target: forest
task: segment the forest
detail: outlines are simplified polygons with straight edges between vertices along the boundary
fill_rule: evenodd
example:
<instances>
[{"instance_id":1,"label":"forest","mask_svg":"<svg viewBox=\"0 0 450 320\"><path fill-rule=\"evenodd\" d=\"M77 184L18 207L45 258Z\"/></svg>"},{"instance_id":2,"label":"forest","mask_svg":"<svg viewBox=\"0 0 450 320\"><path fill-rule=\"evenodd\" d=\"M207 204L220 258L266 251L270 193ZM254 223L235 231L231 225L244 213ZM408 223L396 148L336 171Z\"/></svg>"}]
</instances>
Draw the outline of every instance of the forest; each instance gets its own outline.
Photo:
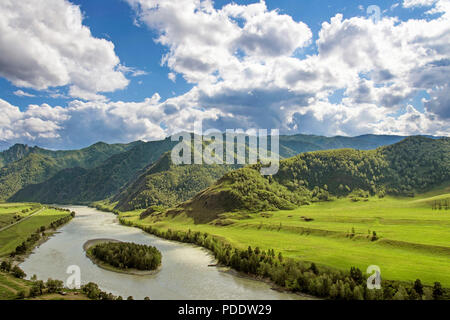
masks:
<instances>
[{"instance_id":1,"label":"forest","mask_svg":"<svg viewBox=\"0 0 450 320\"><path fill-rule=\"evenodd\" d=\"M423 192L450 180L450 138L434 139L416 136L407 138L396 144L367 151L350 149L308 152L280 161L280 171L274 176L261 176L259 172L260 164L246 167L227 173L212 186L196 195L193 199L182 204L171 211L174 215L180 212L186 212L198 222L207 222L216 219L220 213L234 211L286 210L316 202L328 201L341 197L349 197L354 201L363 201L370 196L382 197L389 195L412 197L417 193Z\"/></svg>"},{"instance_id":2,"label":"forest","mask_svg":"<svg viewBox=\"0 0 450 320\"><path fill-rule=\"evenodd\" d=\"M88 249L89 254L91 254L97 259L114 267L121 269L154 270L157 269L161 264L162 257L160 251L154 247L132 243L116 242L109 242L107 243L102 243L94 246Z\"/></svg>"}]
</instances>

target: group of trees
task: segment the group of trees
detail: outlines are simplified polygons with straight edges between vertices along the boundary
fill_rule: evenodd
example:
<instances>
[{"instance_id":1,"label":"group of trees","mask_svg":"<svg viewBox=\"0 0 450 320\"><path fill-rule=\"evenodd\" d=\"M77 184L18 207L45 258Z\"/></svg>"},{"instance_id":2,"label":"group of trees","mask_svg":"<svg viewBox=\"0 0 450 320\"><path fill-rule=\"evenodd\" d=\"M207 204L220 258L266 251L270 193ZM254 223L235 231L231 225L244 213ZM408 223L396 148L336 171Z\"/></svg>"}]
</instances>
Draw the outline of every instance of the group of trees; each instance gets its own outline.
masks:
<instances>
[{"instance_id":1,"label":"group of trees","mask_svg":"<svg viewBox=\"0 0 450 320\"><path fill-rule=\"evenodd\" d=\"M95 300L122 300L124 299L120 296L116 296L110 293L105 292L100 289L97 284L93 283L92 281L81 287L82 292L85 293L88 298ZM133 296L129 296L126 300L134 300ZM144 300L150 300L150 298L145 296Z\"/></svg>"},{"instance_id":2,"label":"group of trees","mask_svg":"<svg viewBox=\"0 0 450 320\"><path fill-rule=\"evenodd\" d=\"M12 265L10 261L4 260L0 265L0 270L4 272L9 272L13 274L16 278L20 278L21 279L26 277L26 275L24 271L19 267L17 265L13 266Z\"/></svg>"},{"instance_id":3,"label":"group of trees","mask_svg":"<svg viewBox=\"0 0 450 320\"><path fill-rule=\"evenodd\" d=\"M352 267L348 272L317 266L313 263L302 262L283 257L281 253L276 253L273 249L265 250L249 247L245 250L237 249L217 238L206 233L188 231L186 232L168 230L164 231L149 226L141 227L144 231L167 239L195 244L206 248L212 251L219 263L233 268L242 272L264 278L269 278L278 285L291 290L329 299L363 300L387 300L396 299L400 300L417 299L439 299L448 294L437 281L433 287L424 287L418 279L415 284L401 283L397 281L382 281L382 288L378 290L367 289L366 278L358 268ZM129 225L134 223L122 219L122 223Z\"/></svg>"},{"instance_id":4,"label":"group of trees","mask_svg":"<svg viewBox=\"0 0 450 320\"><path fill-rule=\"evenodd\" d=\"M35 274L31 279L28 293L24 290L20 290L17 295L17 299L33 298L44 294L61 293L64 289L64 282L60 280L56 280L50 278L45 282L41 280L37 280ZM117 297L110 293L105 292L99 289L98 285L90 281L89 283L81 287L81 291L86 294L87 297L94 300L123 300L123 298L119 296ZM13 267L10 261L4 260L0 265L0 270L3 272L10 273L17 278L21 279L26 277L24 271L17 266ZM127 300L133 300L133 297L129 296ZM144 300L150 300L147 296Z\"/></svg>"},{"instance_id":5,"label":"group of trees","mask_svg":"<svg viewBox=\"0 0 450 320\"><path fill-rule=\"evenodd\" d=\"M450 199L440 199L442 200L437 200L433 201L431 205L433 210L449 210L450 206Z\"/></svg>"},{"instance_id":6,"label":"group of trees","mask_svg":"<svg viewBox=\"0 0 450 320\"><path fill-rule=\"evenodd\" d=\"M46 293L48 294L55 293L61 293L64 287L64 283L60 280L56 280L49 278L45 284L44 281L40 280L34 280L30 289L29 294L30 297L34 297L42 295Z\"/></svg>"},{"instance_id":7,"label":"group of trees","mask_svg":"<svg viewBox=\"0 0 450 320\"><path fill-rule=\"evenodd\" d=\"M122 269L153 270L157 269L160 266L162 257L160 251L154 247L132 243L116 242L109 242L96 245L88 250L93 256L97 259L114 267Z\"/></svg>"},{"instance_id":8,"label":"group of trees","mask_svg":"<svg viewBox=\"0 0 450 320\"><path fill-rule=\"evenodd\" d=\"M410 195L449 180L450 176L450 139L446 138L436 140L423 137L410 137L397 144L368 151L345 149L304 153L281 162L280 171L274 177L276 181L293 191L300 187L304 186L311 190L318 187L328 190L332 195L345 196L357 191L361 196L354 198L365 198L370 194L378 194L382 196L387 193L391 194Z\"/></svg>"},{"instance_id":9,"label":"group of trees","mask_svg":"<svg viewBox=\"0 0 450 320\"><path fill-rule=\"evenodd\" d=\"M16 247L14 251L10 253L10 256L13 257L17 255L26 253L30 249L40 240L42 236L45 236L45 230L47 230L47 226L41 226L22 243ZM75 216L75 212L65 209L61 209L53 208L58 210L70 212L70 214L57 220L52 222L49 227L52 229L55 229L64 224L68 222Z\"/></svg>"}]
</instances>

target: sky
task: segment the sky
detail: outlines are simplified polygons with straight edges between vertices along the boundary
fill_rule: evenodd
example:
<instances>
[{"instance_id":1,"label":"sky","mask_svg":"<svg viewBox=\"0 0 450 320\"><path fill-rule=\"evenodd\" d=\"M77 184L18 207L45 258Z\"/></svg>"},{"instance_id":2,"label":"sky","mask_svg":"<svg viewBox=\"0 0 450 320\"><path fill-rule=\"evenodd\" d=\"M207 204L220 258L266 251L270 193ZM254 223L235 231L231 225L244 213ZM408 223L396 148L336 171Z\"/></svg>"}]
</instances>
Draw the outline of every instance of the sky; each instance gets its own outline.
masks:
<instances>
[{"instance_id":1,"label":"sky","mask_svg":"<svg viewBox=\"0 0 450 320\"><path fill-rule=\"evenodd\" d=\"M1 0L0 6L0 144L26 143L52 149L72 149L85 147L99 141L121 143L162 139L178 131L192 131L196 121L202 121L204 129L278 129L283 134L303 134L356 136L364 134L431 135L448 136L450 131L450 0L344 1L269 0L265 1L159 0Z\"/></svg>"}]
</instances>

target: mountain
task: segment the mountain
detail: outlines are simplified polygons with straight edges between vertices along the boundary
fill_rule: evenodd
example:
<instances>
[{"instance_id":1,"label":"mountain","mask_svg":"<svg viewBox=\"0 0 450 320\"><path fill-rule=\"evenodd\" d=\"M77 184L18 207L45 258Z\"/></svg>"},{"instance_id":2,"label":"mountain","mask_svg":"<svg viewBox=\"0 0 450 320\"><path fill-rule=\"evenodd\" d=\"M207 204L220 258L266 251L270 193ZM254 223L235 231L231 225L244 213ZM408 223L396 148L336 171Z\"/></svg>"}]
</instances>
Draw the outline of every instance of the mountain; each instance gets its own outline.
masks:
<instances>
[{"instance_id":1,"label":"mountain","mask_svg":"<svg viewBox=\"0 0 450 320\"><path fill-rule=\"evenodd\" d=\"M198 164L186 165L174 165L171 160L170 153L166 154L128 186L112 199L111 202L118 202L115 208L120 211L128 211L136 209L146 208L154 205L168 207L174 206L189 199L202 190L208 187L233 168L232 166L222 165L202 165Z\"/></svg>"},{"instance_id":2,"label":"mountain","mask_svg":"<svg viewBox=\"0 0 450 320\"><path fill-rule=\"evenodd\" d=\"M39 154L56 160L61 167L73 167L78 166L88 168L94 167L100 164L111 156L118 153L125 151L143 142L138 141L127 144L111 144L111 145L101 142L92 145L86 148L78 150L58 151L47 150L36 146L32 147L21 144L16 144L5 150L0 153L0 167L6 166L8 164L21 159L31 154Z\"/></svg>"},{"instance_id":3,"label":"mountain","mask_svg":"<svg viewBox=\"0 0 450 320\"><path fill-rule=\"evenodd\" d=\"M168 139L143 143L139 143L129 150L113 155L97 167L89 169L79 167L67 168L60 171L48 180L40 183L26 186L11 197L8 201L30 201L46 203L59 203L64 204L87 203L105 199L117 193L123 185L132 180L136 179L139 172L148 165L158 160L162 154L172 149L175 143Z\"/></svg>"},{"instance_id":4,"label":"mountain","mask_svg":"<svg viewBox=\"0 0 450 320\"><path fill-rule=\"evenodd\" d=\"M350 148L362 150L371 150L379 147L396 143L407 137L401 136L379 135L363 135L355 137L347 137L341 136L329 137L310 135L306 135L298 134L300 135L284 136L280 136L280 155L284 158L292 157L300 153L312 151L337 149Z\"/></svg>"},{"instance_id":5,"label":"mountain","mask_svg":"<svg viewBox=\"0 0 450 320\"><path fill-rule=\"evenodd\" d=\"M155 175L156 169L151 167L158 158L173 147L176 143L167 138L166 140L143 143L125 152L119 153L93 168L88 168L75 165L64 165L62 170L46 181L39 181L37 185L24 185L22 189L9 199L13 201L38 201L50 203L86 203L105 199L119 193L114 199L119 202L120 209L132 209L141 208L147 204L158 203L167 206L171 206L177 202L182 202L202 189L210 186L219 175L229 171L231 167L220 168L212 167L201 168L201 165L187 168L179 168L170 164L164 174ZM379 146L400 141L404 137L368 135L357 137L326 137L307 135L295 135L293 136L280 136L280 156L284 158L293 156L305 151L309 151L348 147L363 149L372 149ZM185 188L186 183L189 179L189 175L205 177L201 182L196 180L196 187L188 192L180 192L181 188ZM179 195L166 195L170 191L176 191ZM161 181L167 181L166 185Z\"/></svg>"},{"instance_id":6,"label":"mountain","mask_svg":"<svg viewBox=\"0 0 450 320\"><path fill-rule=\"evenodd\" d=\"M0 163L4 165L0 169L0 200L5 200L23 188L29 185L43 182L49 179L54 175L64 169L74 167L92 168L102 163L113 155L143 143L141 142L136 142L129 144L122 144L110 145L103 143L97 143L85 149L69 151L53 151L25 145L17 144L6 150L0 153Z\"/></svg>"},{"instance_id":7,"label":"mountain","mask_svg":"<svg viewBox=\"0 0 450 320\"><path fill-rule=\"evenodd\" d=\"M11 144L6 141L2 140L0 140L0 152L5 150L11 147Z\"/></svg>"},{"instance_id":8,"label":"mountain","mask_svg":"<svg viewBox=\"0 0 450 320\"><path fill-rule=\"evenodd\" d=\"M280 161L280 171L274 176L260 176L258 165L246 167L226 174L213 185L167 213L176 214L183 212L194 218L195 223L202 223L214 220L222 213L233 211L259 211L285 209L291 209L310 202L328 200L334 196L350 196L355 201L377 194L381 197L387 194L410 196L417 192L421 192L450 181L450 138L434 139L423 137L409 137L396 144L368 151L348 149L308 152Z\"/></svg>"}]
</instances>

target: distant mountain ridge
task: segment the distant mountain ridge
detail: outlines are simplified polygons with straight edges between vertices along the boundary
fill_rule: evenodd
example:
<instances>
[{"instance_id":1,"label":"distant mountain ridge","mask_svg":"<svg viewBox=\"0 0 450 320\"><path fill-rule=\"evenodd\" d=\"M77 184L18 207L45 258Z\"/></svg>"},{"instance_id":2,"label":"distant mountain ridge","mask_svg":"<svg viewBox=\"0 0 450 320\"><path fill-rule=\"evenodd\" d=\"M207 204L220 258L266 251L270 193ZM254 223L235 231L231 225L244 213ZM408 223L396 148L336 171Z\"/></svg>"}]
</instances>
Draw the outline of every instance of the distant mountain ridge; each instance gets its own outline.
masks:
<instances>
[{"instance_id":1,"label":"distant mountain ridge","mask_svg":"<svg viewBox=\"0 0 450 320\"><path fill-rule=\"evenodd\" d=\"M83 168L79 167L67 168L56 173L46 180L36 184L31 184L26 186L11 197L9 201L31 201L47 203L75 204L88 203L94 201L102 200L117 193L123 185L132 180L137 178L136 174L150 163L157 161L162 154L170 150L176 144L169 139L144 143L143 141L127 151L113 155L94 168Z\"/></svg>"},{"instance_id":2,"label":"distant mountain ridge","mask_svg":"<svg viewBox=\"0 0 450 320\"><path fill-rule=\"evenodd\" d=\"M122 208L130 209L140 207L144 204L162 203L166 205L171 205L176 201L185 201L185 197L173 197L172 200L162 201L162 192L160 198L151 196L149 190L155 190L155 185L139 186L134 183L148 169L166 152L170 150L177 142L173 142L169 137L164 140L147 142L136 142L122 146L127 146L126 150L114 152L110 157L93 162L86 163L82 161L67 161L75 151L51 151L29 148L21 153L12 149L0 153L0 159L6 162L22 157L27 158L29 154L34 153L56 159L56 164L48 164L49 158L41 159L47 169L33 177L34 172L24 172L19 170L9 174L7 180L18 180L22 181L6 191L0 188L0 199L8 199L12 201L38 201L48 203L87 203L100 200L114 196L120 195L129 202L120 201ZM366 150L397 142L405 138L401 136L386 136L368 135L356 137L326 137L307 135L295 135L293 136L280 136L280 157L285 158L294 156L302 152L341 148L354 148ZM183 178L174 184L169 190L180 190L182 183L189 181L189 174L197 175L201 172L205 173L205 180L197 185L192 191L183 194L195 193L212 183L212 179L216 174L209 175L200 167L190 171L174 167L169 168L162 176L169 177L178 176ZM123 192L126 185L139 199L131 197ZM14 163L14 160L0 170L0 181L5 180L3 170ZM87 150L94 146L107 148L112 145L100 143L81 150ZM218 174L225 171L208 168ZM144 181L156 181L156 176ZM60 158L66 160L60 165ZM149 197L142 197L145 193ZM39 161L35 159L34 164Z\"/></svg>"},{"instance_id":3,"label":"distant mountain ridge","mask_svg":"<svg viewBox=\"0 0 450 320\"><path fill-rule=\"evenodd\" d=\"M26 145L17 144L6 150L0 153L0 193L0 200L5 200L26 186L43 182L47 180L60 171L69 168L79 167L89 169L97 166L101 164L112 156L130 149L144 142L134 142L129 144L121 144L109 145L105 143L97 143L89 147L80 150L60 151L53 151L44 149L37 147L30 147Z\"/></svg>"}]
</instances>

